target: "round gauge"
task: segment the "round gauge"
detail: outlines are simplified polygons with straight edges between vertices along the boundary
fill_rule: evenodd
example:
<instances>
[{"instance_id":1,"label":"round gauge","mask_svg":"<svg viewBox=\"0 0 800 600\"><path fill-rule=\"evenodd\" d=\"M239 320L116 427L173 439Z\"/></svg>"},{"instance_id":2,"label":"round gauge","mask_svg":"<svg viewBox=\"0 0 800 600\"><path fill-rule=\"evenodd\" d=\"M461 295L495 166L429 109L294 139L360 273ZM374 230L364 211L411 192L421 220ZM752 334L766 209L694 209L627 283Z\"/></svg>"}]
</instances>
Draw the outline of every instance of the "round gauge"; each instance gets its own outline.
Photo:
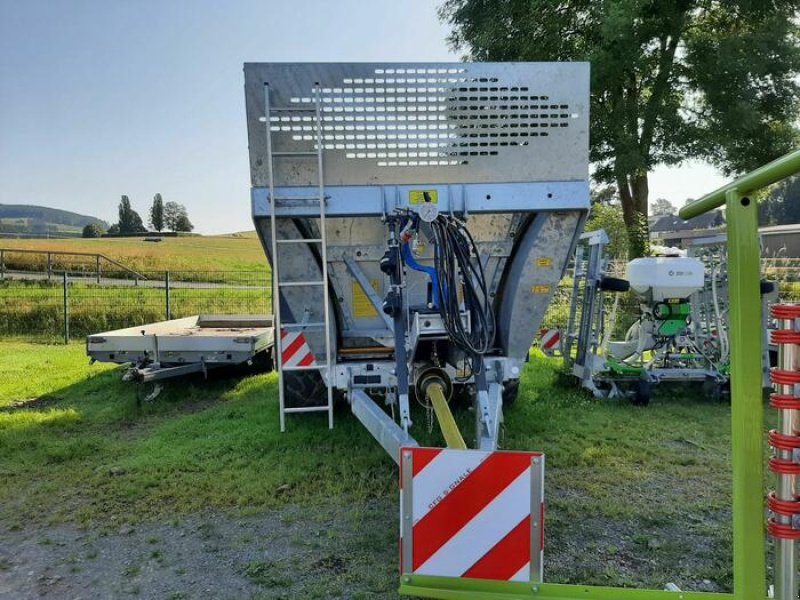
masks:
<instances>
[{"instance_id":1,"label":"round gauge","mask_svg":"<svg viewBox=\"0 0 800 600\"><path fill-rule=\"evenodd\" d=\"M429 202L424 202L418 206L417 211L419 216L421 220L429 223L433 221L437 218L438 214L438 207L436 204Z\"/></svg>"}]
</instances>

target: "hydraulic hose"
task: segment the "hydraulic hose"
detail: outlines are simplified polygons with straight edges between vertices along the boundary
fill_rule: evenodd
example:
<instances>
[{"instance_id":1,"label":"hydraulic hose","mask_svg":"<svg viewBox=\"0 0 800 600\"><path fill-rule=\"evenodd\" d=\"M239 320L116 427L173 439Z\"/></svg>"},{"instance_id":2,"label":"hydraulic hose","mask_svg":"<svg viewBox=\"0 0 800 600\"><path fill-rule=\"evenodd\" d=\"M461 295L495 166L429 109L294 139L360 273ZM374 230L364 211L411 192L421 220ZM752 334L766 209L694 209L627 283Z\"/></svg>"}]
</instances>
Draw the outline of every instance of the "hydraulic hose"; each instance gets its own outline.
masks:
<instances>
[{"instance_id":1,"label":"hydraulic hose","mask_svg":"<svg viewBox=\"0 0 800 600\"><path fill-rule=\"evenodd\" d=\"M431 278L432 286L432 303L435 308L439 308L440 304L439 299L439 282L436 270L432 267L424 266L417 262L412 253L408 242L403 242L401 248L402 258L407 265L414 270L428 274Z\"/></svg>"}]
</instances>

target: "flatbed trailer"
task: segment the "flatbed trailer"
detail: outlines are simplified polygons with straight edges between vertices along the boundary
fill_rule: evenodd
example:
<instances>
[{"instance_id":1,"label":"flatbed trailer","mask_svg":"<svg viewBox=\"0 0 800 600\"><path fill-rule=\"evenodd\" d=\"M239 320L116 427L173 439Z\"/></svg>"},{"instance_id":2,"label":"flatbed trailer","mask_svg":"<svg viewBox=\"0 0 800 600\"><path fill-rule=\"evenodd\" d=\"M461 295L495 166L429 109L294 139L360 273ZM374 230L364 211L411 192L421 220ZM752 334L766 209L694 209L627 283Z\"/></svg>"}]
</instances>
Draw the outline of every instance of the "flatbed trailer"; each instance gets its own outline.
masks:
<instances>
[{"instance_id":1,"label":"flatbed trailer","mask_svg":"<svg viewBox=\"0 0 800 600\"><path fill-rule=\"evenodd\" d=\"M94 361L131 365L130 378L142 382L153 381L198 372L203 372L216 367L237 365L250 362L262 357L269 363L274 340L273 320L271 315L250 316L233 315L198 315L110 331L88 336L86 342L87 355Z\"/></svg>"}]
</instances>

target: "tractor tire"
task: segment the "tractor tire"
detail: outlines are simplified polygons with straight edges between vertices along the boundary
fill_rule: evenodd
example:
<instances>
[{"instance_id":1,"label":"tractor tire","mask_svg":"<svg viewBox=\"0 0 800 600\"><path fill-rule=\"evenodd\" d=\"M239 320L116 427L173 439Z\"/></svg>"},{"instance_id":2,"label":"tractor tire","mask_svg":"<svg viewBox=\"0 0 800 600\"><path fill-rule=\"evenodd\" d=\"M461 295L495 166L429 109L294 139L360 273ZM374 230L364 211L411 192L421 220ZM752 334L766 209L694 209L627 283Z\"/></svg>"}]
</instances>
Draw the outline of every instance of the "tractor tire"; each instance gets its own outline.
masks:
<instances>
[{"instance_id":1,"label":"tractor tire","mask_svg":"<svg viewBox=\"0 0 800 600\"><path fill-rule=\"evenodd\" d=\"M284 404L286 408L301 408L327 405L327 389L324 381L320 373L316 371L292 371L283 373L284 387Z\"/></svg>"},{"instance_id":2,"label":"tractor tire","mask_svg":"<svg viewBox=\"0 0 800 600\"><path fill-rule=\"evenodd\" d=\"M506 381L503 385L502 397L504 406L512 406L515 402L518 396L520 383L519 379Z\"/></svg>"},{"instance_id":3,"label":"tractor tire","mask_svg":"<svg viewBox=\"0 0 800 600\"><path fill-rule=\"evenodd\" d=\"M635 406L645 406L649 405L651 397L651 384L649 380L643 378L636 381L634 388L634 393L631 399L631 403Z\"/></svg>"},{"instance_id":4,"label":"tractor tire","mask_svg":"<svg viewBox=\"0 0 800 600\"><path fill-rule=\"evenodd\" d=\"M274 370L274 363L271 349L256 353L252 361L253 365L252 366L255 372L264 373L270 372Z\"/></svg>"},{"instance_id":5,"label":"tractor tire","mask_svg":"<svg viewBox=\"0 0 800 600\"><path fill-rule=\"evenodd\" d=\"M598 286L600 290L612 292L625 292L629 291L630 287L629 281L624 279L611 277L603 277L600 281Z\"/></svg>"}]
</instances>

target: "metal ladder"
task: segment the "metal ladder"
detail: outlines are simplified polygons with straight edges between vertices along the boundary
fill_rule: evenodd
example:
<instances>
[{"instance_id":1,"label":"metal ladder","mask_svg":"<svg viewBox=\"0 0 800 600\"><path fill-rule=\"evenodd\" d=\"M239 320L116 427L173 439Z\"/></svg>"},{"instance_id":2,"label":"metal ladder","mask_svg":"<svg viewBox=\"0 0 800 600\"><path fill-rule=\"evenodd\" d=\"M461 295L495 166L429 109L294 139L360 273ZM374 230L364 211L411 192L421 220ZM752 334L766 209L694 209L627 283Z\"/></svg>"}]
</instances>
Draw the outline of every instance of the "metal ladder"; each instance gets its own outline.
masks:
<instances>
[{"instance_id":1,"label":"metal ladder","mask_svg":"<svg viewBox=\"0 0 800 600\"><path fill-rule=\"evenodd\" d=\"M314 105L281 107L271 106L269 85L265 83L265 116L267 136L267 158L269 165L269 197L272 207L270 218L271 227L274 325L277 338L275 345L276 353L276 362L279 378L280 431L285 432L285 414L327 411L329 428L333 429L333 378L330 336L329 289L323 160L324 140L322 124L321 91L319 85L314 85ZM317 158L318 195L305 197L283 197L275 195L275 176L276 160L300 158ZM307 151L273 151L272 128L273 124L272 117L281 113L312 113L315 117L315 149ZM320 245L322 280L300 281L282 281L279 263L279 245L299 243ZM282 201L298 201L315 202L319 208L319 238L279 238L276 214ZM280 290L287 287L321 287L323 300L323 322L305 322L283 323L280 306ZM306 407L285 407L285 372L319 370L327 389L327 405ZM321 364L315 359L312 365L283 366L283 336L292 330L303 330L320 329L324 332L325 346L325 363Z\"/></svg>"}]
</instances>

